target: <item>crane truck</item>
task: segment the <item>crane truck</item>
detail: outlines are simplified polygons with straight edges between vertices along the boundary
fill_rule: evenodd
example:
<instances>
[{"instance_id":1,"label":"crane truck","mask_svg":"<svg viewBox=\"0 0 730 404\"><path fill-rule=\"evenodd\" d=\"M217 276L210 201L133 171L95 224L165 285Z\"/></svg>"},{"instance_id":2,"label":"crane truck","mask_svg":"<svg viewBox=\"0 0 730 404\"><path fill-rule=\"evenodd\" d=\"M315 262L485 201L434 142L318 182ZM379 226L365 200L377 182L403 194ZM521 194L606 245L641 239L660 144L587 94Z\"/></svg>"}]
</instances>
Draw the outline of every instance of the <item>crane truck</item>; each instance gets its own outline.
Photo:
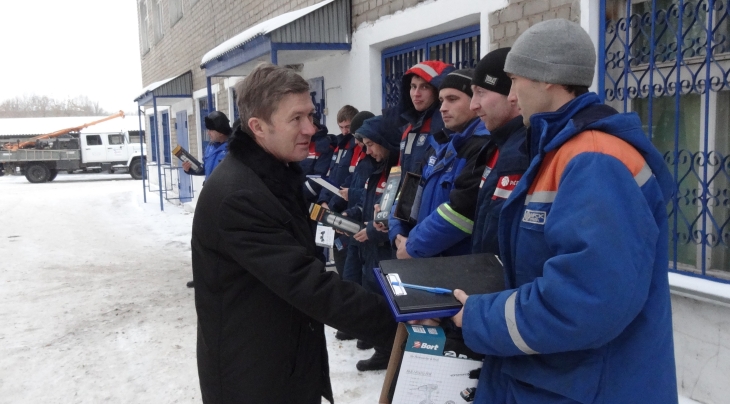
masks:
<instances>
[{"instance_id":1,"label":"crane truck","mask_svg":"<svg viewBox=\"0 0 730 404\"><path fill-rule=\"evenodd\" d=\"M32 183L42 183L54 180L60 170L71 172L80 169L96 169L100 171L102 166L109 166L111 171L125 168L134 179L142 179L144 167L144 158L140 144L130 144L128 132L100 133L80 133L84 128L119 117L124 117L124 113L120 111L117 113L99 120L37 136L22 142L0 144L0 172L24 174L27 180Z\"/></svg>"}]
</instances>

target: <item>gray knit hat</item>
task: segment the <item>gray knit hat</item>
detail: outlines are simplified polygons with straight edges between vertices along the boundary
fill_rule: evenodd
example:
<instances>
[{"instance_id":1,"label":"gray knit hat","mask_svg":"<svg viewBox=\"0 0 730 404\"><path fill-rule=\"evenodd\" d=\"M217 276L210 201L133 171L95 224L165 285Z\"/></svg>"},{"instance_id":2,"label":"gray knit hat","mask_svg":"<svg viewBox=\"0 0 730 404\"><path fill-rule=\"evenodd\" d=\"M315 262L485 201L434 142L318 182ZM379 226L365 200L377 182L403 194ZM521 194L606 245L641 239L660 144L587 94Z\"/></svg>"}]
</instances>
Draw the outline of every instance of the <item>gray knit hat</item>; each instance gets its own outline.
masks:
<instances>
[{"instance_id":1,"label":"gray knit hat","mask_svg":"<svg viewBox=\"0 0 730 404\"><path fill-rule=\"evenodd\" d=\"M596 59L596 54L594 46L588 34L580 25L564 19L553 19L536 24L523 33L515 42L507 56L504 68L505 72L546 83L568 85L591 86L594 75Z\"/></svg>"}]
</instances>

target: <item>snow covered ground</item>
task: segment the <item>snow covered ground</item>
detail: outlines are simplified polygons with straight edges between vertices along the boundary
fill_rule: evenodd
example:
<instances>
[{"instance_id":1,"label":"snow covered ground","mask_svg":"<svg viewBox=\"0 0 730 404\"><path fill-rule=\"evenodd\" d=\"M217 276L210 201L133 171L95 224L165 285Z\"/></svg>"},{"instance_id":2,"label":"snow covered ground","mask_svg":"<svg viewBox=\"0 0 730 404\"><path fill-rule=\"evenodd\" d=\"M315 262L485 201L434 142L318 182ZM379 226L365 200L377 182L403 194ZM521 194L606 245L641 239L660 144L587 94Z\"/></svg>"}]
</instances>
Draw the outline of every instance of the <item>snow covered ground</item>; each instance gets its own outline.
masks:
<instances>
[{"instance_id":1,"label":"snow covered ground","mask_svg":"<svg viewBox=\"0 0 730 404\"><path fill-rule=\"evenodd\" d=\"M128 174L59 174L53 183L31 184L19 176L0 177L0 373L0 403L200 403L195 354L196 319L193 290L184 286L192 278L189 246L192 215L179 207L166 203L164 212L160 212L158 194L148 194L148 204L143 203L141 182L132 180ZM333 329L327 328L332 382L337 403L377 403L385 371L361 373L354 368L357 360L369 357L373 351L357 351L354 341L336 341Z\"/></svg>"}]
</instances>

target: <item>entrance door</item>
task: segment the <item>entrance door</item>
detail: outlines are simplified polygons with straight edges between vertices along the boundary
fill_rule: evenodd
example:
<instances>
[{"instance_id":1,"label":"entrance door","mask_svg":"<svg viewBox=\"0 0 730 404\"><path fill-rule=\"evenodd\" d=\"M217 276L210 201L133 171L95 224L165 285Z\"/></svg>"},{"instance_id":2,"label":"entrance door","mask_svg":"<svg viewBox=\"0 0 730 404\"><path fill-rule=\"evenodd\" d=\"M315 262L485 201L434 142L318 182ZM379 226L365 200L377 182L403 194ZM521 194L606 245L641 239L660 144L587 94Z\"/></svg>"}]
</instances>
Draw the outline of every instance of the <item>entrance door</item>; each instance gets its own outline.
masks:
<instances>
[{"instance_id":1,"label":"entrance door","mask_svg":"<svg viewBox=\"0 0 730 404\"><path fill-rule=\"evenodd\" d=\"M326 118L324 114L325 105L324 88L324 77L319 77L317 78L313 78L308 80L309 85L310 89L310 94L313 103L315 107L315 115L320 121L321 125L326 125Z\"/></svg>"},{"instance_id":2,"label":"entrance door","mask_svg":"<svg viewBox=\"0 0 730 404\"><path fill-rule=\"evenodd\" d=\"M187 114L185 110L176 113L176 121L175 126L178 144L184 149L189 151L189 143ZM178 177L178 184L180 199L181 202L190 202L192 199L192 185L191 176L186 174L180 169Z\"/></svg>"},{"instance_id":3,"label":"entrance door","mask_svg":"<svg viewBox=\"0 0 730 404\"><path fill-rule=\"evenodd\" d=\"M117 133L113 134L108 134L102 135L102 137L107 136L108 144L106 148L106 162L122 162L126 163L128 159L128 146L125 141L125 135L121 133Z\"/></svg>"},{"instance_id":4,"label":"entrance door","mask_svg":"<svg viewBox=\"0 0 730 404\"><path fill-rule=\"evenodd\" d=\"M162 124L163 146L163 162L166 164L171 164L171 154L170 141L169 118L169 112L162 112Z\"/></svg>"},{"instance_id":5,"label":"entrance door","mask_svg":"<svg viewBox=\"0 0 730 404\"><path fill-rule=\"evenodd\" d=\"M90 134L88 135L83 135L85 144L84 151L84 162L89 163L106 162L106 153L105 146L102 140L102 135L98 134Z\"/></svg>"}]
</instances>

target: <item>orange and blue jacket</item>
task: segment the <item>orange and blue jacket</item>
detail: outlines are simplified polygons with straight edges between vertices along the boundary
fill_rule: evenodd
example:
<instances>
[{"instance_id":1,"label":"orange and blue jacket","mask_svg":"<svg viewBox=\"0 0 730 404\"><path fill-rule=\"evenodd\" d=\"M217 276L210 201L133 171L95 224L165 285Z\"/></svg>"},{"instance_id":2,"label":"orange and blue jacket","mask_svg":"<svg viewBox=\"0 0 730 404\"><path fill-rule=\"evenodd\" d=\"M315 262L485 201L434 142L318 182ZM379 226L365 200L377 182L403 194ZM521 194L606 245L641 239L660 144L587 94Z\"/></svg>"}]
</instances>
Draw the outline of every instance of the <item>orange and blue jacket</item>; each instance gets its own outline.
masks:
<instances>
[{"instance_id":1,"label":"orange and blue jacket","mask_svg":"<svg viewBox=\"0 0 730 404\"><path fill-rule=\"evenodd\" d=\"M464 307L463 333L466 344L473 350L487 355L478 386L475 403L507 402L512 403L677 403L677 394L668 275L668 231L667 204L675 185L662 156L643 133L641 121L636 114L621 114L601 103L595 92L579 96L555 112L535 114L530 119L528 142L532 162L501 210L498 239L508 288L500 293L470 296Z\"/></svg>"}]
</instances>

